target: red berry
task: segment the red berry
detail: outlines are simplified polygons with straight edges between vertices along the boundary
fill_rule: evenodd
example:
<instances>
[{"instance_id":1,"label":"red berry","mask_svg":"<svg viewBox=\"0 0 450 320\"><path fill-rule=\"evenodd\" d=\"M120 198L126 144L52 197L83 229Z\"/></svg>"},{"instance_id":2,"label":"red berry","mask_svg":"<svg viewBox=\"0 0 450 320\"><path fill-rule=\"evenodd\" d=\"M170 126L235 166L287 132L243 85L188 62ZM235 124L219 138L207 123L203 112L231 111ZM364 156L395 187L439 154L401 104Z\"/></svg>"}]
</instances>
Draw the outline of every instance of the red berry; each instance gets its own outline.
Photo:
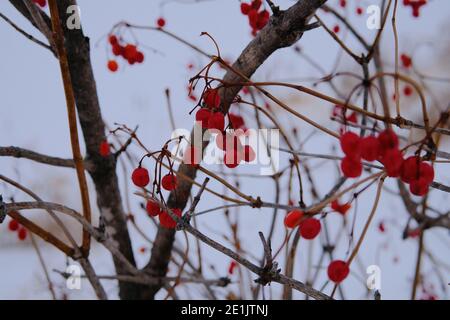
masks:
<instances>
[{"instance_id":1,"label":"red berry","mask_svg":"<svg viewBox=\"0 0 450 320\"><path fill-rule=\"evenodd\" d=\"M385 226L383 222L380 222L378 226L378 230L382 233L386 232L385 231Z\"/></svg>"},{"instance_id":2,"label":"red berry","mask_svg":"<svg viewBox=\"0 0 450 320\"><path fill-rule=\"evenodd\" d=\"M378 137L378 138L380 145L381 151L383 152L389 149L391 149L398 148L399 144L399 141L397 136L394 131L390 130L391 129L386 129L386 130L380 133Z\"/></svg>"},{"instance_id":3,"label":"red berry","mask_svg":"<svg viewBox=\"0 0 450 320\"><path fill-rule=\"evenodd\" d=\"M384 166L389 177L397 177L400 175L403 162L404 161L402 153L397 149L388 149L384 154L381 160Z\"/></svg>"},{"instance_id":4,"label":"red berry","mask_svg":"<svg viewBox=\"0 0 450 320\"><path fill-rule=\"evenodd\" d=\"M344 204L340 204L338 200L333 200L331 204L331 208L335 211L341 214L341 215L345 215L350 208L351 208L351 204L349 202Z\"/></svg>"},{"instance_id":5,"label":"red berry","mask_svg":"<svg viewBox=\"0 0 450 320\"><path fill-rule=\"evenodd\" d=\"M345 132L340 138L340 144L343 151L347 156L351 156L358 159L361 153L361 138L356 134L352 132Z\"/></svg>"},{"instance_id":6,"label":"red berry","mask_svg":"<svg viewBox=\"0 0 450 320\"><path fill-rule=\"evenodd\" d=\"M113 46L118 44L118 40L116 36L114 35L110 35L108 39L109 43Z\"/></svg>"},{"instance_id":7,"label":"red berry","mask_svg":"<svg viewBox=\"0 0 450 320\"><path fill-rule=\"evenodd\" d=\"M405 54L401 54L400 58L404 67L406 68L410 68L412 65L412 61L411 57Z\"/></svg>"},{"instance_id":8,"label":"red berry","mask_svg":"<svg viewBox=\"0 0 450 320\"><path fill-rule=\"evenodd\" d=\"M99 152L102 157L108 157L110 154L110 146L107 140L103 140L100 145Z\"/></svg>"},{"instance_id":9,"label":"red berry","mask_svg":"<svg viewBox=\"0 0 450 320\"><path fill-rule=\"evenodd\" d=\"M46 0L33 0L33 2L41 7L45 7L46 5Z\"/></svg>"},{"instance_id":10,"label":"red berry","mask_svg":"<svg viewBox=\"0 0 450 320\"><path fill-rule=\"evenodd\" d=\"M123 47L118 44L116 44L112 46L112 51L115 56L118 56L122 54L123 52Z\"/></svg>"},{"instance_id":11,"label":"red berry","mask_svg":"<svg viewBox=\"0 0 450 320\"><path fill-rule=\"evenodd\" d=\"M286 215L284 219L284 223L285 227L290 228L294 228L299 225L301 220L302 220L304 214L302 211L296 210L292 210L294 211L291 211Z\"/></svg>"},{"instance_id":12,"label":"red berry","mask_svg":"<svg viewBox=\"0 0 450 320\"><path fill-rule=\"evenodd\" d=\"M204 129L208 128L208 124L210 119L212 115L212 113L209 109L203 108L202 108L198 110L196 114L196 121L201 122L201 125Z\"/></svg>"},{"instance_id":13,"label":"red berry","mask_svg":"<svg viewBox=\"0 0 450 320\"><path fill-rule=\"evenodd\" d=\"M232 260L234 261L231 261L228 269L228 272L231 276L234 272L234 268L235 269L237 265L236 261Z\"/></svg>"},{"instance_id":14,"label":"red berry","mask_svg":"<svg viewBox=\"0 0 450 320\"><path fill-rule=\"evenodd\" d=\"M413 90L410 86L406 86L403 91L405 96L411 96L413 92Z\"/></svg>"},{"instance_id":15,"label":"red berry","mask_svg":"<svg viewBox=\"0 0 450 320\"><path fill-rule=\"evenodd\" d=\"M341 7L345 8L347 3L346 4L346 0L340 0L339 4L340 4Z\"/></svg>"},{"instance_id":16,"label":"red berry","mask_svg":"<svg viewBox=\"0 0 450 320\"><path fill-rule=\"evenodd\" d=\"M132 174L132 180L134 184L138 187L144 187L148 185L150 181L148 170L142 167L139 167L135 169Z\"/></svg>"},{"instance_id":17,"label":"red berry","mask_svg":"<svg viewBox=\"0 0 450 320\"><path fill-rule=\"evenodd\" d=\"M256 158L256 156L255 152L251 146L247 145L245 146L244 147L244 161L247 162L251 162L255 160Z\"/></svg>"},{"instance_id":18,"label":"red berry","mask_svg":"<svg viewBox=\"0 0 450 320\"><path fill-rule=\"evenodd\" d=\"M177 223L176 222L166 211L160 212L159 219L161 226L169 229L173 229L175 228ZM172 211L172 213L179 217L183 216L182 215L182 213L181 209L175 208L170 210Z\"/></svg>"},{"instance_id":19,"label":"red berry","mask_svg":"<svg viewBox=\"0 0 450 320\"><path fill-rule=\"evenodd\" d=\"M420 167L420 175L426 182L430 184L433 182L434 178L434 170L432 166L428 163L424 162L421 162Z\"/></svg>"},{"instance_id":20,"label":"red berry","mask_svg":"<svg viewBox=\"0 0 450 320\"><path fill-rule=\"evenodd\" d=\"M244 120L242 117L242 116L230 113L228 115L231 126L235 130L243 128L245 124Z\"/></svg>"},{"instance_id":21,"label":"red berry","mask_svg":"<svg viewBox=\"0 0 450 320\"><path fill-rule=\"evenodd\" d=\"M379 152L380 146L379 142L377 138L373 136L367 136L362 139L360 144L361 148L361 157L364 159L368 161L374 161L379 158L380 150Z\"/></svg>"},{"instance_id":22,"label":"red berry","mask_svg":"<svg viewBox=\"0 0 450 320\"><path fill-rule=\"evenodd\" d=\"M221 99L219 93L217 89L206 89L204 93L203 94L203 100L206 106L211 109L217 109L220 105Z\"/></svg>"},{"instance_id":23,"label":"red berry","mask_svg":"<svg viewBox=\"0 0 450 320\"><path fill-rule=\"evenodd\" d=\"M163 28L166 24L166 22L164 18L161 17L157 19L157 25L158 27Z\"/></svg>"},{"instance_id":24,"label":"red berry","mask_svg":"<svg viewBox=\"0 0 450 320\"><path fill-rule=\"evenodd\" d=\"M241 157L241 153L236 149L230 149L226 151L225 150L224 159L224 163L227 167L232 169L233 168L237 167L240 163L242 159Z\"/></svg>"},{"instance_id":25,"label":"red berry","mask_svg":"<svg viewBox=\"0 0 450 320\"><path fill-rule=\"evenodd\" d=\"M149 201L148 199L146 206L146 210L149 215L153 217L157 216L161 213L161 209L158 202L154 200L150 199Z\"/></svg>"},{"instance_id":26,"label":"red berry","mask_svg":"<svg viewBox=\"0 0 450 320\"><path fill-rule=\"evenodd\" d=\"M209 129L216 129L220 131L221 133L224 129L225 125L225 120L224 115L220 112L214 112L209 119L207 127Z\"/></svg>"},{"instance_id":27,"label":"red berry","mask_svg":"<svg viewBox=\"0 0 450 320\"><path fill-rule=\"evenodd\" d=\"M264 28L269 21L270 17L270 15L268 11L266 10L262 10L258 15L257 21L256 24L257 29L260 30Z\"/></svg>"},{"instance_id":28,"label":"red berry","mask_svg":"<svg viewBox=\"0 0 450 320\"><path fill-rule=\"evenodd\" d=\"M341 169L344 175L348 178L356 178L360 176L362 172L362 164L360 160L347 156L341 161Z\"/></svg>"},{"instance_id":29,"label":"red berry","mask_svg":"<svg viewBox=\"0 0 450 320\"><path fill-rule=\"evenodd\" d=\"M404 161L402 165L401 172L401 177L402 181L406 183L410 183L415 180L416 180L420 177L420 173L419 171L421 160L419 157L415 156L411 156Z\"/></svg>"},{"instance_id":30,"label":"red berry","mask_svg":"<svg viewBox=\"0 0 450 320\"><path fill-rule=\"evenodd\" d=\"M340 29L340 26L339 25L335 25L333 29L334 34L335 33L339 33Z\"/></svg>"},{"instance_id":31,"label":"red berry","mask_svg":"<svg viewBox=\"0 0 450 320\"><path fill-rule=\"evenodd\" d=\"M116 72L118 69L118 64L117 62L113 60L109 60L107 65L108 69L112 72Z\"/></svg>"},{"instance_id":32,"label":"red berry","mask_svg":"<svg viewBox=\"0 0 450 320\"><path fill-rule=\"evenodd\" d=\"M10 231L16 231L18 230L20 226L19 222L13 219L9 222L8 227Z\"/></svg>"},{"instance_id":33,"label":"red berry","mask_svg":"<svg viewBox=\"0 0 450 320\"><path fill-rule=\"evenodd\" d=\"M171 173L170 173L166 175L161 179L161 184L164 189L168 191L172 191L172 190L176 189L177 185L177 179L175 175Z\"/></svg>"},{"instance_id":34,"label":"red berry","mask_svg":"<svg viewBox=\"0 0 450 320\"><path fill-rule=\"evenodd\" d=\"M145 58L143 53L139 51L136 54L135 59L137 63L143 63L143 62Z\"/></svg>"},{"instance_id":35,"label":"red berry","mask_svg":"<svg viewBox=\"0 0 450 320\"><path fill-rule=\"evenodd\" d=\"M19 240L24 241L26 239L27 235L27 229L23 227L21 227L18 232L18 236Z\"/></svg>"},{"instance_id":36,"label":"red berry","mask_svg":"<svg viewBox=\"0 0 450 320\"><path fill-rule=\"evenodd\" d=\"M300 235L305 239L309 240L313 239L319 234L321 229L321 225L320 220L319 220L315 218L309 218L300 222L299 228Z\"/></svg>"},{"instance_id":37,"label":"red berry","mask_svg":"<svg viewBox=\"0 0 450 320\"><path fill-rule=\"evenodd\" d=\"M344 261L340 260L333 260L329 265L327 270L328 276L330 280L336 283L339 283L343 281L348 275L350 271L348 264Z\"/></svg>"},{"instance_id":38,"label":"red berry","mask_svg":"<svg viewBox=\"0 0 450 320\"><path fill-rule=\"evenodd\" d=\"M131 64L135 62L135 60L137 52L137 48L136 46L131 44L127 44L124 48L124 58Z\"/></svg>"},{"instance_id":39,"label":"red berry","mask_svg":"<svg viewBox=\"0 0 450 320\"><path fill-rule=\"evenodd\" d=\"M410 183L410 190L412 194L419 196L423 196L427 194L429 186L429 184L424 178L420 178L417 180L415 180Z\"/></svg>"},{"instance_id":40,"label":"red berry","mask_svg":"<svg viewBox=\"0 0 450 320\"><path fill-rule=\"evenodd\" d=\"M357 7L356 11L357 15L362 15L363 13L363 9L361 7Z\"/></svg>"},{"instance_id":41,"label":"red berry","mask_svg":"<svg viewBox=\"0 0 450 320\"><path fill-rule=\"evenodd\" d=\"M253 0L251 4L252 9L256 10L256 11L260 9L258 8L260 8L262 4L262 0Z\"/></svg>"},{"instance_id":42,"label":"red berry","mask_svg":"<svg viewBox=\"0 0 450 320\"><path fill-rule=\"evenodd\" d=\"M242 14L247 15L251 9L251 6L249 4L245 3L241 3L240 7L241 11Z\"/></svg>"}]
</instances>

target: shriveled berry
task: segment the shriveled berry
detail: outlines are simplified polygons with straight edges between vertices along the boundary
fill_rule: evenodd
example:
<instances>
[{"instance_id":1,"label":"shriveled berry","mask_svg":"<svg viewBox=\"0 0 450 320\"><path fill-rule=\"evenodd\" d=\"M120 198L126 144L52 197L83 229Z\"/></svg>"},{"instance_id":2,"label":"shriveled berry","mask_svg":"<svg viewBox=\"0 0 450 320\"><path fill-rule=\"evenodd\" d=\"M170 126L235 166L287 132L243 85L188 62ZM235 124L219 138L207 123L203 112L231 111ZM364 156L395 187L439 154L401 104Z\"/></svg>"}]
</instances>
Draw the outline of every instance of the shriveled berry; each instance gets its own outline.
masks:
<instances>
[{"instance_id":1,"label":"shriveled berry","mask_svg":"<svg viewBox=\"0 0 450 320\"><path fill-rule=\"evenodd\" d=\"M347 156L341 161L341 169L344 175L348 178L356 178L360 176L362 172L362 164L360 160Z\"/></svg>"},{"instance_id":2,"label":"shriveled berry","mask_svg":"<svg viewBox=\"0 0 450 320\"><path fill-rule=\"evenodd\" d=\"M291 211L286 215L284 219L284 223L285 227L290 228L294 228L299 225L304 215L304 214L302 211L298 210L294 210L292 211Z\"/></svg>"},{"instance_id":3,"label":"shriveled berry","mask_svg":"<svg viewBox=\"0 0 450 320\"><path fill-rule=\"evenodd\" d=\"M146 169L142 167L139 167L135 169L132 174L132 180L134 184L138 187L144 187L148 185L150 181L150 177L147 169Z\"/></svg>"},{"instance_id":4,"label":"shriveled berry","mask_svg":"<svg viewBox=\"0 0 450 320\"><path fill-rule=\"evenodd\" d=\"M344 261L340 260L333 260L329 265L327 271L328 276L330 280L336 283L339 283L346 279L350 271L348 264Z\"/></svg>"},{"instance_id":5,"label":"shriveled berry","mask_svg":"<svg viewBox=\"0 0 450 320\"><path fill-rule=\"evenodd\" d=\"M377 138L373 136L367 136L362 139L360 144L361 148L361 157L366 160L369 161L374 161L379 158L380 150L380 146L379 142Z\"/></svg>"},{"instance_id":6,"label":"shriveled berry","mask_svg":"<svg viewBox=\"0 0 450 320\"><path fill-rule=\"evenodd\" d=\"M177 223L176 222L169 214L168 212L164 211L159 214L159 219L161 226L170 229L175 229ZM182 210L177 208L173 208L172 210L171 208L172 213L179 217L183 216L182 215Z\"/></svg>"},{"instance_id":7,"label":"shriveled berry","mask_svg":"<svg viewBox=\"0 0 450 320\"><path fill-rule=\"evenodd\" d=\"M176 189L177 185L177 178L174 174L170 173L166 175L161 179L161 184L164 189L168 191L172 191L172 190Z\"/></svg>"},{"instance_id":8,"label":"shriveled berry","mask_svg":"<svg viewBox=\"0 0 450 320\"><path fill-rule=\"evenodd\" d=\"M161 209L159 203L156 201L151 199L147 201L146 208L147 213L151 216L154 217L158 216L161 212Z\"/></svg>"},{"instance_id":9,"label":"shriveled berry","mask_svg":"<svg viewBox=\"0 0 450 320\"><path fill-rule=\"evenodd\" d=\"M338 200L333 200L331 204L331 208L335 211L341 214L341 215L345 215L347 212L351 207L351 206L350 202L344 203L345 204L340 204Z\"/></svg>"},{"instance_id":10,"label":"shriveled berry","mask_svg":"<svg viewBox=\"0 0 450 320\"><path fill-rule=\"evenodd\" d=\"M305 239L309 240L313 239L319 234L321 229L321 225L320 220L319 220L315 218L309 218L300 222L299 227L299 231L301 236Z\"/></svg>"}]
</instances>

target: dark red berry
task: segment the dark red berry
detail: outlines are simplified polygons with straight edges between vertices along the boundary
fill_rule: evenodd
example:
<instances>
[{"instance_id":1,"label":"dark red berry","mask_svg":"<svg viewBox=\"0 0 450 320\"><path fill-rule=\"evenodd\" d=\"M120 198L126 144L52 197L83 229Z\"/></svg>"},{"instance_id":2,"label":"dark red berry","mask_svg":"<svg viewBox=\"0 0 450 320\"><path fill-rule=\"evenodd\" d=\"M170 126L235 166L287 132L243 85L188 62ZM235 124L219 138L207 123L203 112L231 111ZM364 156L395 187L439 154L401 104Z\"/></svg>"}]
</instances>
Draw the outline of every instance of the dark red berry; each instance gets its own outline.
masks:
<instances>
[{"instance_id":1,"label":"dark red berry","mask_svg":"<svg viewBox=\"0 0 450 320\"><path fill-rule=\"evenodd\" d=\"M225 119L224 115L220 112L214 112L209 119L207 127L209 129L215 129L221 132L224 130L225 126Z\"/></svg>"},{"instance_id":2,"label":"dark red berry","mask_svg":"<svg viewBox=\"0 0 450 320\"><path fill-rule=\"evenodd\" d=\"M161 212L161 209L159 203L156 201L151 199L147 201L146 208L147 213L151 216L154 217L158 216Z\"/></svg>"},{"instance_id":3,"label":"dark red berry","mask_svg":"<svg viewBox=\"0 0 450 320\"><path fill-rule=\"evenodd\" d=\"M341 169L344 175L348 178L356 178L360 176L362 172L362 164L360 160L347 156L341 161Z\"/></svg>"},{"instance_id":4,"label":"dark red berry","mask_svg":"<svg viewBox=\"0 0 450 320\"><path fill-rule=\"evenodd\" d=\"M429 187L429 183L423 178L419 178L418 180L415 180L410 183L410 190L412 194L419 196L423 196L427 194L428 192Z\"/></svg>"},{"instance_id":5,"label":"dark red berry","mask_svg":"<svg viewBox=\"0 0 450 320\"><path fill-rule=\"evenodd\" d=\"M361 150L361 157L365 160L370 161L374 161L379 158L380 152L380 146L379 142L377 138L373 136L367 136L362 139L360 144Z\"/></svg>"},{"instance_id":6,"label":"dark red berry","mask_svg":"<svg viewBox=\"0 0 450 320\"><path fill-rule=\"evenodd\" d=\"M321 225L320 220L319 220L315 218L309 218L300 222L299 227L299 231L301 236L305 239L309 240L313 239L319 234L321 229Z\"/></svg>"},{"instance_id":7,"label":"dark red berry","mask_svg":"<svg viewBox=\"0 0 450 320\"><path fill-rule=\"evenodd\" d=\"M403 162L404 161L402 153L397 149L388 149L384 154L381 160L381 161L385 167L387 173L389 177L397 177L400 175Z\"/></svg>"},{"instance_id":8,"label":"dark red berry","mask_svg":"<svg viewBox=\"0 0 450 320\"><path fill-rule=\"evenodd\" d=\"M391 149L398 148L399 144L399 141L397 136L394 131L390 130L391 129L386 129L386 130L380 133L378 137L378 138L380 145L381 151L383 152L389 149Z\"/></svg>"},{"instance_id":9,"label":"dark red berry","mask_svg":"<svg viewBox=\"0 0 450 320\"><path fill-rule=\"evenodd\" d=\"M177 185L177 179L175 175L171 173L170 173L166 175L161 179L161 184L164 189L168 191L172 191L172 190L176 189Z\"/></svg>"},{"instance_id":10,"label":"dark red berry","mask_svg":"<svg viewBox=\"0 0 450 320\"><path fill-rule=\"evenodd\" d=\"M170 229L175 229L177 222L165 211L164 211L160 213L159 218L159 219L161 226ZM177 208L173 208L175 209L171 209L172 213L179 217L183 216L182 215L182 210Z\"/></svg>"},{"instance_id":11,"label":"dark red berry","mask_svg":"<svg viewBox=\"0 0 450 320\"><path fill-rule=\"evenodd\" d=\"M158 27L163 28L166 24L166 22L164 18L161 17L157 19L157 25Z\"/></svg>"},{"instance_id":12,"label":"dark red berry","mask_svg":"<svg viewBox=\"0 0 450 320\"><path fill-rule=\"evenodd\" d=\"M139 167L135 169L132 174L132 180L134 184L138 187L144 187L148 185L150 181L148 170L142 167Z\"/></svg>"},{"instance_id":13,"label":"dark red berry","mask_svg":"<svg viewBox=\"0 0 450 320\"><path fill-rule=\"evenodd\" d=\"M16 231L18 230L20 226L19 222L13 219L13 220L10 221L8 225L8 229L11 231Z\"/></svg>"},{"instance_id":14,"label":"dark red berry","mask_svg":"<svg viewBox=\"0 0 450 320\"><path fill-rule=\"evenodd\" d=\"M356 134L352 132L345 132L340 138L340 144L343 151L347 156L351 156L355 158L359 157L361 153L361 138Z\"/></svg>"},{"instance_id":15,"label":"dark red berry","mask_svg":"<svg viewBox=\"0 0 450 320\"><path fill-rule=\"evenodd\" d=\"M348 264L344 261L340 260L333 260L329 265L327 271L328 276L330 280L336 283L339 283L343 281L348 275L350 271Z\"/></svg>"},{"instance_id":16,"label":"dark red berry","mask_svg":"<svg viewBox=\"0 0 450 320\"><path fill-rule=\"evenodd\" d=\"M220 92L216 89L211 89L209 88L208 90L207 88L203 94L203 100L206 106L211 109L217 109L220 105L221 99L219 93Z\"/></svg>"},{"instance_id":17,"label":"dark red berry","mask_svg":"<svg viewBox=\"0 0 450 320\"><path fill-rule=\"evenodd\" d=\"M23 227L21 227L18 232L18 236L19 240L24 241L26 239L27 235L27 229Z\"/></svg>"},{"instance_id":18,"label":"dark red berry","mask_svg":"<svg viewBox=\"0 0 450 320\"><path fill-rule=\"evenodd\" d=\"M212 113L209 109L203 108L202 108L198 110L196 114L196 121L201 122L201 124L202 128L207 129L209 121L212 115Z\"/></svg>"}]
</instances>

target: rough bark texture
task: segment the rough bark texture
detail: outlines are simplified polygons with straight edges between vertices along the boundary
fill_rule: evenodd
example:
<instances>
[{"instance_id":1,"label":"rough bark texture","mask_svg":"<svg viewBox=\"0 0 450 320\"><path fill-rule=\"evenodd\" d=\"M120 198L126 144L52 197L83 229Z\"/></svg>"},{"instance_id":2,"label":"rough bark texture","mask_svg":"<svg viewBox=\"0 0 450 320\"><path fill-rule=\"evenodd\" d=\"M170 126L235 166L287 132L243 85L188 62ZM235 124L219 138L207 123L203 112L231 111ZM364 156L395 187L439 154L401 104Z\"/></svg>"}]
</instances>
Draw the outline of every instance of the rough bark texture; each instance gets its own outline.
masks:
<instances>
[{"instance_id":1,"label":"rough bark texture","mask_svg":"<svg viewBox=\"0 0 450 320\"><path fill-rule=\"evenodd\" d=\"M106 159L100 156L98 152L100 144L105 138L105 127L103 122L93 73L90 58L90 48L89 39L85 37L82 30L65 30L65 42L77 106L78 115L86 146L86 159L90 164L89 172L95 184L97 195L97 204L107 226L107 230L116 242L120 250L131 263L135 264L125 216L123 209L116 171L116 162L112 156ZM232 67L247 77L251 77L254 73L275 50L292 45L301 38L303 27L315 12L327 0L301 0L288 9L271 18L270 22L244 50ZM164 276L168 266L175 237L175 232L169 229L159 228L153 245L151 258L145 270L154 275ZM120 282L120 299L153 299L156 294L162 286L158 285L148 287L130 283ZM181 180L175 191L170 194L168 202L169 207L183 209L188 201L192 185L189 181ZM237 86L221 91L223 104L222 108L224 112L228 109L231 102L241 88ZM23 2L29 0L9 0L35 27L37 27ZM76 4L75 0L58 0L60 15L62 20L67 18L66 7ZM196 169L190 166L181 165L179 169L184 175L194 179L196 175ZM223 79L227 82L238 82L244 80L232 72L228 72ZM126 269L115 259L115 266L118 274L126 274ZM50 19L42 12L44 20L50 28ZM64 20L63 27L67 28Z\"/></svg>"},{"instance_id":2,"label":"rough bark texture","mask_svg":"<svg viewBox=\"0 0 450 320\"><path fill-rule=\"evenodd\" d=\"M247 46L233 65L233 68L246 77L251 77L255 71L259 68L272 53L281 48L290 46L299 40L303 33L303 28L310 18L320 6L324 4L327 0L304 0L299 1L287 10L280 12L277 16L273 16L267 26L262 30L258 34ZM157 235L153 247L150 261L145 268L150 274L161 276L165 275L169 262L175 236L175 231L159 227ZM176 190L170 194L168 203L169 207L184 209L188 200L192 186L190 182L181 180ZM222 101L222 110L226 112L234 98L241 89L239 86L234 86L221 91ZM196 174L196 169L190 166L181 164L178 170L191 178L195 178ZM229 83L246 81L234 72L228 71L223 80ZM143 299L153 299L155 294L160 290L161 286L151 286L148 291L144 291Z\"/></svg>"},{"instance_id":3,"label":"rough bark texture","mask_svg":"<svg viewBox=\"0 0 450 320\"><path fill-rule=\"evenodd\" d=\"M89 38L84 36L82 29L66 30L66 23L67 15L66 10L68 6L77 4L75 0L59 0L58 4L60 15L65 33L65 41L76 102L79 121L82 129L86 148L86 159L93 165L89 172L95 184L97 196L97 204L101 214L105 221L107 230L118 245L120 250L131 263L135 264L129 235L121 198L116 171L116 162L113 156L104 159L99 153L99 145L105 138L105 127L102 117L97 92L95 80L90 59L90 47ZM132 283L120 282L120 298L125 299L134 299L138 298L143 287ZM9 0L28 20L33 21L26 7L21 0ZM119 261L114 260L116 270L118 274L127 273ZM49 17L44 14L44 20L51 29Z\"/></svg>"}]
</instances>

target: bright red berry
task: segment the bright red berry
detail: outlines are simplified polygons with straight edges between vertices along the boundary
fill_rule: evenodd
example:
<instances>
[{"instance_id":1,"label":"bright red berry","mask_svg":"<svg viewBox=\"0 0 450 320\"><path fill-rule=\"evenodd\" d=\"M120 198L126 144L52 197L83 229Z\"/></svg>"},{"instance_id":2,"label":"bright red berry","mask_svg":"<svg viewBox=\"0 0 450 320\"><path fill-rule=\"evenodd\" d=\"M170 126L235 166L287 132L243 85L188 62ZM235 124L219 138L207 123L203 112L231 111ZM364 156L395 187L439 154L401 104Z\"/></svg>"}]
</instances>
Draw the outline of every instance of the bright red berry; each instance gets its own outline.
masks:
<instances>
[{"instance_id":1,"label":"bright red berry","mask_svg":"<svg viewBox=\"0 0 450 320\"><path fill-rule=\"evenodd\" d=\"M166 22L164 18L162 17L161 17L157 19L157 25L159 28L163 28L166 24Z\"/></svg>"},{"instance_id":2,"label":"bright red berry","mask_svg":"<svg viewBox=\"0 0 450 320\"><path fill-rule=\"evenodd\" d=\"M340 0L339 3L342 8L345 8L347 3L346 0Z\"/></svg>"},{"instance_id":3,"label":"bright red berry","mask_svg":"<svg viewBox=\"0 0 450 320\"><path fill-rule=\"evenodd\" d=\"M402 153L397 149L388 149L384 154L381 160L386 170L388 176L391 177L397 177L400 175L403 162L404 161Z\"/></svg>"},{"instance_id":4,"label":"bright red berry","mask_svg":"<svg viewBox=\"0 0 450 320\"><path fill-rule=\"evenodd\" d=\"M299 225L304 215L305 214L301 211L297 210L292 210L294 211L291 211L286 215L284 219L284 223L285 227L290 228L294 228Z\"/></svg>"},{"instance_id":5,"label":"bright red berry","mask_svg":"<svg viewBox=\"0 0 450 320\"><path fill-rule=\"evenodd\" d=\"M214 112L209 119L207 127L209 128L207 129L215 129L220 131L221 133L224 129L225 125L225 119L224 115L220 112Z\"/></svg>"},{"instance_id":6,"label":"bright red berry","mask_svg":"<svg viewBox=\"0 0 450 320\"><path fill-rule=\"evenodd\" d=\"M415 180L410 183L410 190L412 194L419 196L423 196L427 194L429 188L429 184L424 178L420 178L417 180Z\"/></svg>"},{"instance_id":7,"label":"bright red berry","mask_svg":"<svg viewBox=\"0 0 450 320\"><path fill-rule=\"evenodd\" d=\"M116 72L118 69L118 63L114 60L109 60L107 65L108 69L112 72Z\"/></svg>"},{"instance_id":8,"label":"bright red berry","mask_svg":"<svg viewBox=\"0 0 450 320\"><path fill-rule=\"evenodd\" d=\"M249 4L245 3L241 3L240 7L241 11L242 14L247 15L248 15L249 11L251 10L251 6Z\"/></svg>"},{"instance_id":9,"label":"bright red berry","mask_svg":"<svg viewBox=\"0 0 450 320\"><path fill-rule=\"evenodd\" d=\"M11 231L16 231L18 230L20 226L19 222L13 219L13 220L10 221L8 225L8 229Z\"/></svg>"},{"instance_id":10,"label":"bright red berry","mask_svg":"<svg viewBox=\"0 0 450 320\"><path fill-rule=\"evenodd\" d=\"M374 161L379 158L380 150L380 146L379 142L377 138L373 136L367 136L362 139L360 144L361 150L361 157L365 160L370 161Z\"/></svg>"},{"instance_id":11,"label":"bright red berry","mask_svg":"<svg viewBox=\"0 0 450 320\"><path fill-rule=\"evenodd\" d=\"M339 283L343 281L348 275L350 271L348 264L344 261L340 260L333 260L329 265L327 271L328 276L330 280L336 283Z\"/></svg>"},{"instance_id":12,"label":"bright red berry","mask_svg":"<svg viewBox=\"0 0 450 320\"><path fill-rule=\"evenodd\" d=\"M166 211L160 212L159 219L161 226L170 229L175 229L177 223L176 222ZM175 209L171 209L172 213L179 217L183 216L182 215L182 210L177 208L173 208Z\"/></svg>"},{"instance_id":13,"label":"bright red berry","mask_svg":"<svg viewBox=\"0 0 450 320\"><path fill-rule=\"evenodd\" d=\"M390 130L391 129L386 129L386 130L380 133L378 137L378 138L380 145L381 151L383 152L389 149L393 149L398 148L399 144L399 141L397 136L394 131Z\"/></svg>"},{"instance_id":14,"label":"bright red berry","mask_svg":"<svg viewBox=\"0 0 450 320\"><path fill-rule=\"evenodd\" d=\"M419 157L415 156L410 156L412 157L409 157L403 162L401 170L401 177L402 181L406 183L410 183L415 180L417 180L420 176L420 169L419 171L421 160Z\"/></svg>"},{"instance_id":15,"label":"bright red berry","mask_svg":"<svg viewBox=\"0 0 450 320\"><path fill-rule=\"evenodd\" d=\"M207 129L209 121L212 115L212 113L209 109L203 108L202 108L198 110L196 114L196 121L201 123L202 128Z\"/></svg>"},{"instance_id":16,"label":"bright red berry","mask_svg":"<svg viewBox=\"0 0 450 320\"><path fill-rule=\"evenodd\" d=\"M132 174L132 180L134 184L138 187L142 187L142 188L148 185L150 181L148 170L142 167L139 167L135 169Z\"/></svg>"},{"instance_id":17,"label":"bright red berry","mask_svg":"<svg viewBox=\"0 0 450 320\"><path fill-rule=\"evenodd\" d=\"M158 216L161 212L161 209L159 203L156 201L151 199L147 201L146 208L147 213L151 216L154 217Z\"/></svg>"},{"instance_id":18,"label":"bright red berry","mask_svg":"<svg viewBox=\"0 0 450 320\"><path fill-rule=\"evenodd\" d=\"M319 234L321 229L321 225L320 220L319 220L315 218L309 218L300 222L299 227L299 231L301 236L305 239L309 240L313 239Z\"/></svg>"},{"instance_id":19,"label":"bright red berry","mask_svg":"<svg viewBox=\"0 0 450 320\"><path fill-rule=\"evenodd\" d=\"M358 159L361 153L361 138L356 134L352 132L349 131L345 133L340 137L340 144L343 151L347 156L351 156Z\"/></svg>"},{"instance_id":20,"label":"bright red berry","mask_svg":"<svg viewBox=\"0 0 450 320\"><path fill-rule=\"evenodd\" d=\"M24 241L26 239L27 235L27 229L23 227L21 227L18 232L18 236L19 240Z\"/></svg>"},{"instance_id":21,"label":"bright red berry","mask_svg":"<svg viewBox=\"0 0 450 320\"><path fill-rule=\"evenodd\" d=\"M203 100L206 106L211 109L217 109L220 105L221 99L219 93L220 92L216 89L213 89L207 88L203 94Z\"/></svg>"},{"instance_id":22,"label":"bright red berry","mask_svg":"<svg viewBox=\"0 0 450 320\"><path fill-rule=\"evenodd\" d=\"M177 185L177 178L174 174L170 173L166 175L161 179L161 184L164 189L168 191L172 191L172 190L176 189Z\"/></svg>"},{"instance_id":23,"label":"bright red berry","mask_svg":"<svg viewBox=\"0 0 450 320\"><path fill-rule=\"evenodd\" d=\"M360 176L362 172L362 164L360 160L352 157L346 156L341 162L341 169L344 175L348 178L356 178Z\"/></svg>"},{"instance_id":24,"label":"bright red berry","mask_svg":"<svg viewBox=\"0 0 450 320\"><path fill-rule=\"evenodd\" d=\"M110 146L107 140L103 140L105 141L102 141L99 148L99 152L102 157L108 157L110 154Z\"/></svg>"}]
</instances>

